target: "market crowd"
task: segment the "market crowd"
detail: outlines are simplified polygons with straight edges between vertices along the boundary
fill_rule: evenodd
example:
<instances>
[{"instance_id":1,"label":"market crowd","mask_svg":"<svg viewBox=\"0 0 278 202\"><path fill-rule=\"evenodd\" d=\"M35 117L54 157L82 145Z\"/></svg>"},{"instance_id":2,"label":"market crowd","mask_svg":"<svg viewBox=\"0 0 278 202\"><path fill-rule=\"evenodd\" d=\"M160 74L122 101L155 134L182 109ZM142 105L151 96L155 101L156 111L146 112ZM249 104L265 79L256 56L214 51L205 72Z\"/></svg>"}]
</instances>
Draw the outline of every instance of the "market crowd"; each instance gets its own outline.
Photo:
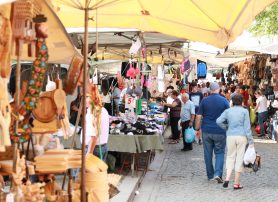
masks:
<instances>
[{"instance_id":1,"label":"market crowd","mask_svg":"<svg viewBox=\"0 0 278 202\"><path fill-rule=\"evenodd\" d=\"M258 89L244 85L231 82L229 84L213 82L201 83L197 80L189 84L189 88L184 88L178 91L172 86L168 86L162 97L159 98L160 105L164 107L164 112L169 113L169 124L171 128L170 144L178 144L182 138L182 146L181 151L189 151L193 149L194 142L199 145L203 145L207 177L210 180L215 180L219 183L223 183L223 187L228 187L232 171L235 170L235 174L234 189L242 189L240 182L240 173L243 172L243 160L247 143L251 149L254 147L251 125L255 121L249 119L254 119L248 114L254 113L258 113L258 121L260 129L260 133L259 137L266 137L264 125L267 118L268 108L264 89ZM137 86L133 83L126 88L120 90L117 82L113 82L108 90L102 92L103 109L101 119L101 132L102 136L101 140L97 140L97 136L91 136L95 127L88 125L87 130L88 135L86 144L89 146L89 142L93 142L88 149L98 156L106 157L108 151L107 144L109 133L109 116L113 116L117 115L125 110L125 99L127 95L152 101L152 96L147 87ZM75 124L77 115L79 102L81 101L80 92L76 99L71 105L71 122ZM227 177L223 179L223 173L225 148L227 151L226 166L227 172ZM194 131L194 139L188 140L187 135L190 131ZM92 120L91 114L87 112L86 119ZM215 165L213 165L213 152L215 155ZM99 153L99 147L102 147L102 154Z\"/></svg>"},{"instance_id":2,"label":"market crowd","mask_svg":"<svg viewBox=\"0 0 278 202\"><path fill-rule=\"evenodd\" d=\"M166 102L161 104L169 111L171 131L172 133L169 144L175 144L179 143L181 136L183 144L181 151L188 151L193 149L193 142L203 145L206 170L208 180L214 180L219 183L223 183L223 187L227 189L233 169L235 172L234 189L242 189L243 187L240 182L240 175L244 169L243 161L247 144L249 148L254 148L252 125L255 119L249 115L257 113L259 127L259 137L263 138L268 137L265 131L265 125L268 115L267 99L265 95L265 91L263 87L259 89L241 84L235 84L233 81L228 84L218 82L211 82L197 84L197 80L189 85L190 89L184 89L178 92L169 86L165 94L167 97ZM194 128L196 136L195 140L186 140L188 128ZM225 149L227 149L226 168L227 174L224 180L223 173ZM213 165L213 152L215 157L215 165Z\"/></svg>"}]
</instances>

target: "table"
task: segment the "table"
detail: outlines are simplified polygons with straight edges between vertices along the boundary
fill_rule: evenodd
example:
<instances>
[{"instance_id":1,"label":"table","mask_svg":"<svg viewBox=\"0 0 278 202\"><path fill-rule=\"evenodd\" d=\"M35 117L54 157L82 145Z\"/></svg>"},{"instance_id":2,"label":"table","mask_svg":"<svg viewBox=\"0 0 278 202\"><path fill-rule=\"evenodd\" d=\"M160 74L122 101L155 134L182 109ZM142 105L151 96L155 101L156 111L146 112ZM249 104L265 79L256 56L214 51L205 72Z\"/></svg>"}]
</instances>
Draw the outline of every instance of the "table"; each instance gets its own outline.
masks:
<instances>
[{"instance_id":1,"label":"table","mask_svg":"<svg viewBox=\"0 0 278 202\"><path fill-rule=\"evenodd\" d=\"M163 138L161 135L157 134L155 135L131 135L133 136L125 135L110 135L109 138L108 143L108 147L109 151L125 152L130 153L141 153L148 150L156 150L161 151L163 150L163 146L162 141L163 143Z\"/></svg>"},{"instance_id":2,"label":"table","mask_svg":"<svg viewBox=\"0 0 278 202\"><path fill-rule=\"evenodd\" d=\"M132 172L132 176L134 176L134 171L135 157L136 155L145 151L152 151L150 150L162 151L163 149L163 136L158 134L154 135L131 135L133 136L125 135L111 135L109 136L108 145L108 150L111 151L130 153L134 154L133 155L133 158L131 168ZM148 166L147 164L146 168L146 170Z\"/></svg>"}]
</instances>

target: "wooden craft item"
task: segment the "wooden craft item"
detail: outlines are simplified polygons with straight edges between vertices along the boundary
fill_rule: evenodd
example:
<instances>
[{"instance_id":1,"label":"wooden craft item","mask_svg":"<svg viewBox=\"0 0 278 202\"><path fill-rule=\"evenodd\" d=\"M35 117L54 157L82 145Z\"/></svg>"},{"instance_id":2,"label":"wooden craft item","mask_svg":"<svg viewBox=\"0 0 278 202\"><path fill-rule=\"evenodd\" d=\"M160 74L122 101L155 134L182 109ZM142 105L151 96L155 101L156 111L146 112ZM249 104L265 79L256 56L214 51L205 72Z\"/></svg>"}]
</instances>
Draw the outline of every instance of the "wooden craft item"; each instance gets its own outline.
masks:
<instances>
[{"instance_id":1,"label":"wooden craft item","mask_svg":"<svg viewBox=\"0 0 278 202\"><path fill-rule=\"evenodd\" d=\"M78 84L80 78L82 74L81 74L83 67L83 59L81 56L77 55L76 54L73 58L69 67L66 80L65 91L68 94L73 94Z\"/></svg>"},{"instance_id":2,"label":"wooden craft item","mask_svg":"<svg viewBox=\"0 0 278 202\"><path fill-rule=\"evenodd\" d=\"M69 121L68 114L66 100L66 94L62 88L62 80L57 80L57 82L56 82L58 87L59 88L54 91L54 96L53 96L57 109L58 120L60 124L63 131L64 137L66 140L71 134L70 124Z\"/></svg>"},{"instance_id":3,"label":"wooden craft item","mask_svg":"<svg viewBox=\"0 0 278 202\"><path fill-rule=\"evenodd\" d=\"M41 122L35 119L33 122L34 127L32 129L32 133L35 134L46 134L53 133L57 132L59 128L57 126L57 121L55 118L53 121L46 123ZM18 131L21 132L21 130Z\"/></svg>"},{"instance_id":4,"label":"wooden craft item","mask_svg":"<svg viewBox=\"0 0 278 202\"><path fill-rule=\"evenodd\" d=\"M40 92L41 92L42 86L44 79L46 70L48 58L48 47L47 47L45 38L37 38L36 43L36 58L33 63L32 73L32 77L30 81L29 80L29 85L27 93L23 100L22 99L21 105L19 109L17 109L20 115L24 117L24 120L20 122L20 126L23 131L24 132L17 133L11 133L11 138L13 142L18 142L23 143L28 140L30 139L32 132L32 125L30 122L30 116L32 112L36 107L36 106ZM34 21L36 21L36 23L41 23L46 22L34 17Z\"/></svg>"},{"instance_id":5,"label":"wooden craft item","mask_svg":"<svg viewBox=\"0 0 278 202\"><path fill-rule=\"evenodd\" d=\"M11 109L9 104L8 95L7 83L7 79L2 78L0 77L0 101L0 151L5 151L5 149L7 146L11 146L11 143L9 133L9 129L11 122Z\"/></svg>"},{"instance_id":6,"label":"wooden craft item","mask_svg":"<svg viewBox=\"0 0 278 202\"><path fill-rule=\"evenodd\" d=\"M56 82L58 83L58 87L54 92L53 98L56 105L58 115L62 115L63 114L64 106L65 102L66 104L66 94L62 88L62 82L63 81L59 80Z\"/></svg>"},{"instance_id":7,"label":"wooden craft item","mask_svg":"<svg viewBox=\"0 0 278 202\"><path fill-rule=\"evenodd\" d=\"M53 161L51 162L57 161L61 161L76 160L80 160L80 155L55 155L43 154L45 155L35 157L35 160L36 162L41 161L41 162L48 161Z\"/></svg>"},{"instance_id":8,"label":"wooden craft item","mask_svg":"<svg viewBox=\"0 0 278 202\"><path fill-rule=\"evenodd\" d=\"M11 71L10 59L12 42L12 33L10 21L7 18L3 17L0 13L0 34L1 32L0 39L0 76L3 78L9 78Z\"/></svg>"},{"instance_id":9,"label":"wooden craft item","mask_svg":"<svg viewBox=\"0 0 278 202\"><path fill-rule=\"evenodd\" d=\"M49 92L45 92L41 94L38 100L38 102L35 109L32 112L35 118L36 119L41 122L46 123L48 123L52 121L56 118L56 112L57 108L53 99L53 98L55 91L51 91Z\"/></svg>"},{"instance_id":10,"label":"wooden craft item","mask_svg":"<svg viewBox=\"0 0 278 202\"><path fill-rule=\"evenodd\" d=\"M33 202L33 201L37 202L41 202L45 201L45 195L43 187L45 186L45 183L37 183L31 184L31 182L30 181L26 181L28 182L24 185L22 185L22 191L24 195L24 201L27 202Z\"/></svg>"},{"instance_id":11,"label":"wooden craft item","mask_svg":"<svg viewBox=\"0 0 278 202\"><path fill-rule=\"evenodd\" d=\"M39 2L40 1L30 0L18 0L13 4L12 15L12 24L13 36L13 40L15 43L15 52L16 56L21 56L22 54L23 44L26 43L28 47L28 56L30 57L34 57L35 55L35 45L36 35L35 24L33 21L33 17L34 17L40 13L42 8Z\"/></svg>"},{"instance_id":12,"label":"wooden craft item","mask_svg":"<svg viewBox=\"0 0 278 202\"><path fill-rule=\"evenodd\" d=\"M89 172L94 172L96 171L95 167L97 167L100 172L103 171L107 171L108 167L106 163L105 165L105 162L99 159L99 158L92 154L87 154L86 159L86 170Z\"/></svg>"},{"instance_id":13,"label":"wooden craft item","mask_svg":"<svg viewBox=\"0 0 278 202\"><path fill-rule=\"evenodd\" d=\"M81 155L81 150L66 149L60 150L56 150L57 149L53 150L49 150L44 153L46 154L50 154L54 155L59 154L68 154L75 155L73 154L80 155Z\"/></svg>"}]
</instances>

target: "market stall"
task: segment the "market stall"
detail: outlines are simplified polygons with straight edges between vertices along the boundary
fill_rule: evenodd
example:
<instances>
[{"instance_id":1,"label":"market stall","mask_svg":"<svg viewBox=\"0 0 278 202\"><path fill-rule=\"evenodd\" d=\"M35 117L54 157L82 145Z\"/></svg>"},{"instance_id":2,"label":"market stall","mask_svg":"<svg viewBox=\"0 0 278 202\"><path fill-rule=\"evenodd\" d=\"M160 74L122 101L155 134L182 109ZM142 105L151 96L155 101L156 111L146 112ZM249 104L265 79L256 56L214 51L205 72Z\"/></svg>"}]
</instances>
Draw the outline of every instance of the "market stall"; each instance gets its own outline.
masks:
<instances>
[{"instance_id":1,"label":"market stall","mask_svg":"<svg viewBox=\"0 0 278 202\"><path fill-rule=\"evenodd\" d=\"M236 63L230 65L228 69L227 80L228 83L234 80L240 85L247 86L249 90L250 97L251 117L255 117L255 113L253 109L256 104L255 99L255 92L259 89L263 91L267 99L268 103L267 108L268 114L265 127L266 133L268 134L267 138L277 141L277 125L276 127L277 119L277 110L278 90L277 83L278 79L277 64L277 55L261 54L256 54L252 56L252 57L240 62ZM257 126L255 131L260 134L259 126ZM251 123L254 123L256 119L252 118Z\"/></svg>"}]
</instances>

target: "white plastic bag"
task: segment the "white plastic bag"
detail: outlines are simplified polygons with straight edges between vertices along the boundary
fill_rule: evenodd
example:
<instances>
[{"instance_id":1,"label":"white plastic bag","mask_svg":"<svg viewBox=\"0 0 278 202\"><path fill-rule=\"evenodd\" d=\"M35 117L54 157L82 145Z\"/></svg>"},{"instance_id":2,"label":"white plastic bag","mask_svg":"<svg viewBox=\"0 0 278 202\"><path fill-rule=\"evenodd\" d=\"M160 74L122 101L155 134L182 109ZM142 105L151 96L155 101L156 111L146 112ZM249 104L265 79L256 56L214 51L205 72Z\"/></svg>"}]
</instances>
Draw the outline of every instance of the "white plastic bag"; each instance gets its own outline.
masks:
<instances>
[{"instance_id":1,"label":"white plastic bag","mask_svg":"<svg viewBox=\"0 0 278 202\"><path fill-rule=\"evenodd\" d=\"M254 164L256 158L256 154L255 149L254 147L248 147L245 153L244 158L244 163L245 165Z\"/></svg>"}]
</instances>

